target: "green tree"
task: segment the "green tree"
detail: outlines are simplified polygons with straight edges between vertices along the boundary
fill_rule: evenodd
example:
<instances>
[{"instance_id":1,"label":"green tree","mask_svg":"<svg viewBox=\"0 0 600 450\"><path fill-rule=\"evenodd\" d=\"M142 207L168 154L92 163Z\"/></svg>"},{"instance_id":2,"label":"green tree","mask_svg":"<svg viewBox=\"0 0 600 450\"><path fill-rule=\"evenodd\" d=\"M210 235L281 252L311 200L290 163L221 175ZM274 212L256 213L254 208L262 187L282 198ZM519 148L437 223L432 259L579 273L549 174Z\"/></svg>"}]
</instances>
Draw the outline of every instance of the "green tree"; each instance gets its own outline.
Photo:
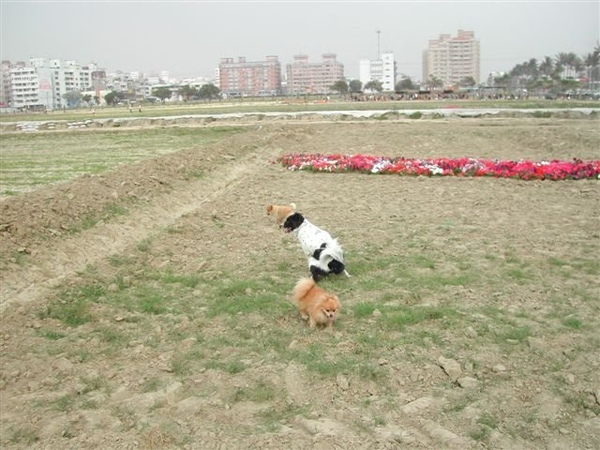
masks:
<instances>
[{"instance_id":1,"label":"green tree","mask_svg":"<svg viewBox=\"0 0 600 450\"><path fill-rule=\"evenodd\" d=\"M107 105L115 105L121 100L125 97L123 93L119 92L117 92L113 90L105 95L104 98Z\"/></svg>"},{"instance_id":2,"label":"green tree","mask_svg":"<svg viewBox=\"0 0 600 450\"><path fill-rule=\"evenodd\" d=\"M86 94L82 96L82 100L85 102L89 105L92 99L92 95L88 94Z\"/></svg>"},{"instance_id":3,"label":"green tree","mask_svg":"<svg viewBox=\"0 0 600 450\"><path fill-rule=\"evenodd\" d=\"M546 56L540 63L538 69L540 76L544 77L548 79L552 78L555 68L554 62L552 58L548 56Z\"/></svg>"},{"instance_id":4,"label":"green tree","mask_svg":"<svg viewBox=\"0 0 600 450\"><path fill-rule=\"evenodd\" d=\"M379 93L382 92L383 88L382 82L379 80L371 80L364 85L364 89L367 90L371 90L369 91L375 92L375 91Z\"/></svg>"},{"instance_id":5,"label":"green tree","mask_svg":"<svg viewBox=\"0 0 600 450\"><path fill-rule=\"evenodd\" d=\"M477 85L477 84L475 80L472 76L467 76L469 77L465 77L459 81L459 86L464 87L473 87Z\"/></svg>"},{"instance_id":6,"label":"green tree","mask_svg":"<svg viewBox=\"0 0 600 450\"><path fill-rule=\"evenodd\" d=\"M80 91L73 90L73 91L66 92L66 93L62 95L66 102L68 108L74 108L78 107L81 103L83 97Z\"/></svg>"},{"instance_id":7,"label":"green tree","mask_svg":"<svg viewBox=\"0 0 600 450\"><path fill-rule=\"evenodd\" d=\"M360 80L354 79L349 82L349 91L352 93L360 93L362 90L362 83Z\"/></svg>"},{"instance_id":8,"label":"green tree","mask_svg":"<svg viewBox=\"0 0 600 450\"><path fill-rule=\"evenodd\" d=\"M586 55L582 58L583 65L586 69L586 74L590 87L594 87L594 80L598 78L598 72L600 68L600 45L595 48L593 52Z\"/></svg>"},{"instance_id":9,"label":"green tree","mask_svg":"<svg viewBox=\"0 0 600 450\"><path fill-rule=\"evenodd\" d=\"M221 93L220 89L213 84L209 83L204 85L198 90L198 94L200 98L209 100L209 101L213 99L214 98L219 98Z\"/></svg>"},{"instance_id":10,"label":"green tree","mask_svg":"<svg viewBox=\"0 0 600 450\"><path fill-rule=\"evenodd\" d=\"M398 92L406 90L414 90L415 86L410 77L406 76L404 76L401 80L397 82L395 87L395 91Z\"/></svg>"},{"instance_id":11,"label":"green tree","mask_svg":"<svg viewBox=\"0 0 600 450\"><path fill-rule=\"evenodd\" d=\"M559 53L556 57L556 62L559 67L565 72L563 73L564 77L569 78L573 76L577 72L581 69L582 63L580 59L576 54L571 52L572 53Z\"/></svg>"},{"instance_id":12,"label":"green tree","mask_svg":"<svg viewBox=\"0 0 600 450\"><path fill-rule=\"evenodd\" d=\"M509 83L509 74L507 73L502 73L504 74L494 77L494 86L497 87L506 87Z\"/></svg>"},{"instance_id":13,"label":"green tree","mask_svg":"<svg viewBox=\"0 0 600 450\"><path fill-rule=\"evenodd\" d=\"M344 80L337 80L333 85L329 87L331 91L337 92L341 95L345 97L349 91L349 87L348 83Z\"/></svg>"},{"instance_id":14,"label":"green tree","mask_svg":"<svg viewBox=\"0 0 600 450\"><path fill-rule=\"evenodd\" d=\"M429 78L426 83L430 88L431 89L440 89L444 86L444 82L443 81L432 74L430 74Z\"/></svg>"},{"instance_id":15,"label":"green tree","mask_svg":"<svg viewBox=\"0 0 600 450\"><path fill-rule=\"evenodd\" d=\"M164 103L165 100L171 97L172 93L171 94L171 89L167 87L160 87L156 88L152 88L152 95L158 98Z\"/></svg>"},{"instance_id":16,"label":"green tree","mask_svg":"<svg viewBox=\"0 0 600 450\"><path fill-rule=\"evenodd\" d=\"M184 85L179 88L178 93L180 95L183 97L184 101L188 101L191 97L198 95L198 91L196 88L189 85Z\"/></svg>"},{"instance_id":17,"label":"green tree","mask_svg":"<svg viewBox=\"0 0 600 450\"><path fill-rule=\"evenodd\" d=\"M530 80L535 81L539 78L539 72L537 60L534 57L527 62L525 66L527 75L528 76Z\"/></svg>"}]
</instances>

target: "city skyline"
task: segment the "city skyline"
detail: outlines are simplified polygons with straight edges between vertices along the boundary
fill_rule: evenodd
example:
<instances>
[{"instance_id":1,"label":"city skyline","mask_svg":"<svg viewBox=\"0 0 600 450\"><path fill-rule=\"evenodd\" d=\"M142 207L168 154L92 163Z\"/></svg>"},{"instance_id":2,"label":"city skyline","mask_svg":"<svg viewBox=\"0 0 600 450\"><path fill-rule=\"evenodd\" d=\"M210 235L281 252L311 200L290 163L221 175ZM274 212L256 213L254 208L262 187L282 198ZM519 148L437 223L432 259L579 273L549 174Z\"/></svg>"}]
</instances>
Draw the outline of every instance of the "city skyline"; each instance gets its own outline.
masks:
<instances>
[{"instance_id":1,"label":"city skyline","mask_svg":"<svg viewBox=\"0 0 600 450\"><path fill-rule=\"evenodd\" d=\"M334 53L343 65L347 79L358 79L360 59L378 59L381 52L394 52L399 76L407 75L416 80L421 80L422 54L430 40L437 39L440 34L454 34L460 29L472 30L481 44L481 78L485 79L489 73L509 70L517 64L533 58L553 57L562 52L573 52L580 56L592 52L600 37L600 7L598 1L546 2L502 2L490 1L468 2L282 2L186 2L172 1L150 2L39 2L3 0L0 6L2 26L1 59L16 62L39 57L78 61L82 63L94 62L108 71L159 73L165 70L176 78L197 77L212 78L221 58L245 56L249 60L264 60L265 55L276 55L283 64L293 61L294 55L303 54L317 62L324 53Z\"/></svg>"}]
</instances>

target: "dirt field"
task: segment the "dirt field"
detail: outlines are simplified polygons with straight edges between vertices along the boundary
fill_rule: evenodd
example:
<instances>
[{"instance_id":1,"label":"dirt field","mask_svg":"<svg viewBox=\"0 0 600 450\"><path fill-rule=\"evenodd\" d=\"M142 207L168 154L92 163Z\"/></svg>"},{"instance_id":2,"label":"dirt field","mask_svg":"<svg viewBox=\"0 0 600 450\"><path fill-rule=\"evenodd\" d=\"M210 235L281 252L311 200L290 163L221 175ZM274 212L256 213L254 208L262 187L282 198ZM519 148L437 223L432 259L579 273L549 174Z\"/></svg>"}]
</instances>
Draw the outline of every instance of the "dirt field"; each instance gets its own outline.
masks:
<instances>
[{"instance_id":1,"label":"dirt field","mask_svg":"<svg viewBox=\"0 0 600 450\"><path fill-rule=\"evenodd\" d=\"M596 118L559 119L486 117L407 120L244 122L248 130L216 144L147 161L4 200L0 203L1 300L0 443L2 448L63 449L234 449L600 449L600 180L547 182L478 178L436 178L290 172L273 162L280 153L358 153L415 157L477 157L531 160L600 158L600 121ZM322 286L338 293L344 309L333 330L309 330L289 302L289 292L298 278L308 272L296 238L282 233L265 214L266 204L295 202L311 221L331 231L343 244L351 277L326 280ZM65 306L82 305L82 292L91 292L82 323L68 323ZM144 289L156 292L152 309L135 306ZM101 219L89 228L79 226L91 214ZM248 299L261 302L245 310L239 305ZM196 170L204 175L192 180L187 174Z\"/></svg>"}]
</instances>

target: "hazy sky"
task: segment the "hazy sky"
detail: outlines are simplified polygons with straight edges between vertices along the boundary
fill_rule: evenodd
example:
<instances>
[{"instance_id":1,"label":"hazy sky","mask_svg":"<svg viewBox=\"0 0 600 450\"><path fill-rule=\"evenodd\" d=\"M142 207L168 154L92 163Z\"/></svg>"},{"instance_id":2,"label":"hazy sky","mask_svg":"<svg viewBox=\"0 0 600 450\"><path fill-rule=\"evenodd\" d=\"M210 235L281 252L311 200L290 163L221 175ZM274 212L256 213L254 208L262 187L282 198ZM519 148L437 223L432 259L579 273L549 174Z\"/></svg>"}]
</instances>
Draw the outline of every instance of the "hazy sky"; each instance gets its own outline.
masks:
<instances>
[{"instance_id":1,"label":"hazy sky","mask_svg":"<svg viewBox=\"0 0 600 450\"><path fill-rule=\"evenodd\" d=\"M371 1L367 2L337 1L87 1L50 1L0 0L1 18L1 59L14 62L36 57L77 61L83 64L93 62L110 72L118 70L152 73L168 70L172 76L212 76L221 58L245 56L248 62L263 60L268 55L278 56L283 68L298 54L308 55L310 62L320 62L323 53L333 52L344 66L346 78L358 78L360 58L377 59L379 50L394 52L400 73L421 80L422 53L430 41L445 33L455 36L458 29L472 30L480 41L482 81L493 71L508 71L517 64L533 58L553 57L562 52L573 52L581 56L592 52L600 39L600 1L437 1Z\"/></svg>"}]
</instances>

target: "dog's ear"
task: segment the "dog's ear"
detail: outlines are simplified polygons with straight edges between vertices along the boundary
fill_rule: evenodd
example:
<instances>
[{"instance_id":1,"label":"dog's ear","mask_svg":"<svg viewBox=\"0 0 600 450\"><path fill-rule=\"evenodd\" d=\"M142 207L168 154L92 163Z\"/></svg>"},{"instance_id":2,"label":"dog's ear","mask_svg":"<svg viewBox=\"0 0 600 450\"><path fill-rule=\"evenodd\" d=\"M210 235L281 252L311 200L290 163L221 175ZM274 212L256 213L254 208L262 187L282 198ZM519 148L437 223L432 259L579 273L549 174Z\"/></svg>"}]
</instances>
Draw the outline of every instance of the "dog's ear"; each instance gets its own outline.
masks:
<instances>
[{"instance_id":1,"label":"dog's ear","mask_svg":"<svg viewBox=\"0 0 600 450\"><path fill-rule=\"evenodd\" d=\"M273 209L273 205L268 205L266 208L267 214L271 213Z\"/></svg>"}]
</instances>

